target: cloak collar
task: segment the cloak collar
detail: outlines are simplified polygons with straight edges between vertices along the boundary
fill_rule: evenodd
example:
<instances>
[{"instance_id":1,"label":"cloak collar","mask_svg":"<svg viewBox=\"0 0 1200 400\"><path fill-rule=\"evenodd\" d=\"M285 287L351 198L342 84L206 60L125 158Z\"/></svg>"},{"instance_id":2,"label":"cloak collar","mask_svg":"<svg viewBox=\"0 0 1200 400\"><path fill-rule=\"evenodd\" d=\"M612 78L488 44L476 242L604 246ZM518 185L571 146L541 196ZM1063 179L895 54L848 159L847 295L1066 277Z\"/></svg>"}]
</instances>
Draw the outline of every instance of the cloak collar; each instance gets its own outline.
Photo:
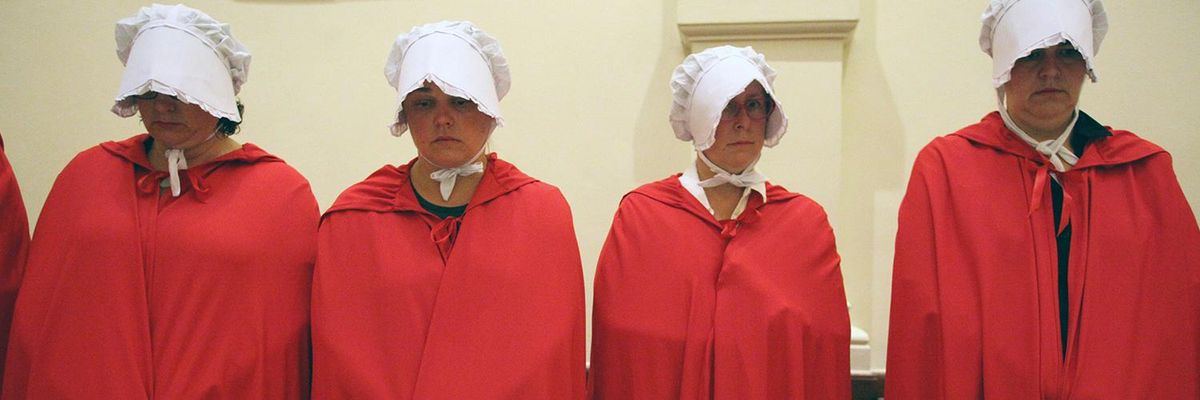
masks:
<instances>
[{"instance_id":1,"label":"cloak collar","mask_svg":"<svg viewBox=\"0 0 1200 400\"><path fill-rule=\"evenodd\" d=\"M799 194L791 192L781 186L774 185L766 182L767 200L764 204L761 196L752 196L745 210L737 219L719 221L710 213L680 184L678 179L681 174L675 174L661 180L644 185L634 190L629 194L640 194L665 205L686 211L705 221L721 231L723 237L730 238L736 236L737 230L741 225L754 223L758 220L761 209L765 204L771 204L783 202L799 196Z\"/></svg>"},{"instance_id":2,"label":"cloak collar","mask_svg":"<svg viewBox=\"0 0 1200 400\"><path fill-rule=\"evenodd\" d=\"M186 177L187 183L193 196L203 203L207 199L210 189L205 178L221 165L228 163L251 164L261 162L282 162L282 160L251 143L245 143L239 148L207 162L181 170L181 177ZM167 171L155 171L151 165L146 150L148 142L152 138L147 134L143 133L121 141L112 141L101 143L100 147L115 157L126 163L131 164L140 169L148 172L137 177L135 184L138 190L147 193L157 193L160 189L160 181L168 176Z\"/></svg>"},{"instance_id":3,"label":"cloak collar","mask_svg":"<svg viewBox=\"0 0 1200 400\"><path fill-rule=\"evenodd\" d=\"M425 209L421 207L409 182L409 176L412 166L416 162L416 157L405 165L397 166L386 165L361 182L352 186L340 195L325 214L347 210L355 210L381 212L413 212L429 214ZM480 205L484 204L537 180L525 174L513 165L497 157L496 153L490 153L482 178L466 208L466 212Z\"/></svg>"},{"instance_id":4,"label":"cloak collar","mask_svg":"<svg viewBox=\"0 0 1200 400\"><path fill-rule=\"evenodd\" d=\"M1100 124L1080 110L1080 116L1072 132L1072 143L1077 146L1086 140L1087 145L1079 159L1066 174L1070 174L1095 167L1115 166L1134 162L1164 151L1162 148L1138 137L1128 131L1115 131ZM1019 138L1005 126L1002 118L998 111L987 114L979 123L960 130L951 135L960 136L974 143L984 146L1031 161L1037 166L1029 202L1029 212L1031 216L1042 207L1045 190L1050 187L1051 171L1050 164L1045 157ZM1070 223L1074 199L1064 190L1057 234L1061 235Z\"/></svg>"},{"instance_id":5,"label":"cloak collar","mask_svg":"<svg viewBox=\"0 0 1200 400\"><path fill-rule=\"evenodd\" d=\"M1085 137L1090 140L1078 162L1072 167L1072 171L1086 168L1119 165L1133 162L1164 151L1162 148L1127 131L1115 130L1101 124L1080 110L1080 117L1071 135ZM1046 164L1045 158L1007 129L997 110L987 115L978 123L960 130L950 135L962 137L974 143L994 149L998 151L1033 161L1039 165Z\"/></svg>"},{"instance_id":6,"label":"cloak collar","mask_svg":"<svg viewBox=\"0 0 1200 400\"><path fill-rule=\"evenodd\" d=\"M147 141L151 139L148 134L143 133L121 141L112 141L101 143L101 147L111 154L128 162L144 169L153 171L145 150ZM188 168L209 171L224 162L239 162L249 164L259 162L281 162L282 160L251 143L244 143L240 148L202 164Z\"/></svg>"}]
</instances>

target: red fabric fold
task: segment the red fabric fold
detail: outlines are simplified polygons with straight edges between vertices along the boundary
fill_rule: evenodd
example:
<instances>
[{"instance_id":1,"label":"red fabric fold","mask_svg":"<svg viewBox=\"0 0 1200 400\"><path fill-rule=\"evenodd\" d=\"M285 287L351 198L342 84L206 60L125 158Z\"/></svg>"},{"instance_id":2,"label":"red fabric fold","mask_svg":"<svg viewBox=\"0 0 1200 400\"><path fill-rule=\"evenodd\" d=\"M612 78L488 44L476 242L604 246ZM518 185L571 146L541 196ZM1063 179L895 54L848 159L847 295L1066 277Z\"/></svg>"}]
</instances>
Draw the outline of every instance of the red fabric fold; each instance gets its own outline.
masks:
<instances>
[{"instance_id":1,"label":"red fabric fold","mask_svg":"<svg viewBox=\"0 0 1200 400\"><path fill-rule=\"evenodd\" d=\"M0 138L0 376L3 376L4 366L3 361L6 355L14 305L24 268L29 242L29 235L27 215L15 176L4 150L3 138Z\"/></svg>"},{"instance_id":2,"label":"red fabric fold","mask_svg":"<svg viewBox=\"0 0 1200 400\"><path fill-rule=\"evenodd\" d=\"M991 113L979 123L933 141L918 155L900 213L894 269L886 392L887 399L1200 399L1200 252L1200 230L1174 174L1168 153L1127 131L1111 130L1111 136L1091 142L1072 170L1056 174L1064 194L1062 227L1068 220L1072 228L1068 287L1069 305L1066 357L1061 345L1056 237L1050 196L1045 195L1049 173L1040 155L1007 131L998 113Z\"/></svg>"},{"instance_id":3,"label":"red fabric fold","mask_svg":"<svg viewBox=\"0 0 1200 400\"><path fill-rule=\"evenodd\" d=\"M461 221L460 217L450 217L437 222L432 227L430 233L431 239L438 249L443 263L447 261L459 228Z\"/></svg>"},{"instance_id":4,"label":"red fabric fold","mask_svg":"<svg viewBox=\"0 0 1200 400\"><path fill-rule=\"evenodd\" d=\"M122 141L105 143L80 153L60 174L45 204L30 249L28 266L17 302L2 396L6 399L89 398L119 399L212 398L295 399L308 398L308 305L318 217L317 205L307 182L294 169L252 144L189 170L188 176L203 177L205 184L186 185L183 197L172 197L169 190L143 190L158 185L144 153L146 134ZM194 195L203 192L204 202Z\"/></svg>"},{"instance_id":5,"label":"red fabric fold","mask_svg":"<svg viewBox=\"0 0 1200 400\"><path fill-rule=\"evenodd\" d=\"M483 176L462 217L440 220L419 206L408 179L411 164L399 167L387 166L343 192L323 218L319 238L319 254L313 288L314 397L332 399L579 399L584 396L585 370L584 300L581 265L568 204L556 188L529 177L491 153Z\"/></svg>"},{"instance_id":6,"label":"red fabric fold","mask_svg":"<svg viewBox=\"0 0 1200 400\"><path fill-rule=\"evenodd\" d=\"M833 233L822 208L808 198L769 184L766 204L756 194L738 219L718 222L679 183L676 175L641 187L624 196L599 259L595 281L591 365L589 388L592 399L845 399L850 397L849 354L849 318Z\"/></svg>"}]
</instances>

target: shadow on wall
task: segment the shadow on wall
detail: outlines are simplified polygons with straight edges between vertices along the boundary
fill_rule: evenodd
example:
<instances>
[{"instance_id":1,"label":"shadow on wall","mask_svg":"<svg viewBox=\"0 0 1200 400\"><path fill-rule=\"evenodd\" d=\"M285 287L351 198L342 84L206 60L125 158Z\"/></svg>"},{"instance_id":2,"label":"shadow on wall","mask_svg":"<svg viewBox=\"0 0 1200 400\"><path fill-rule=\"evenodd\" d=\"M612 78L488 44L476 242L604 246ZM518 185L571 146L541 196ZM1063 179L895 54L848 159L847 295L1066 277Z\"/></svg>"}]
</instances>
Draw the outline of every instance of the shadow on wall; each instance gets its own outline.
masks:
<instances>
[{"instance_id":1,"label":"shadow on wall","mask_svg":"<svg viewBox=\"0 0 1200 400\"><path fill-rule=\"evenodd\" d=\"M901 118L877 49L878 15L876 0L863 0L860 9L860 22L847 47L843 84L843 142L841 202L841 226L850 228L837 232L839 251L842 257L848 300L855 306L851 311L854 324L871 333L872 354L886 351L886 327L873 327L874 320L886 323L891 280L877 278L890 276L891 254L876 254L892 248L893 243L878 243L880 235L875 234L876 227L894 225L898 209L876 210L876 196L892 193L903 194L909 171L904 161L906 141ZM884 359L875 356L872 364ZM885 263L874 262L881 259L890 260ZM878 370L884 365L871 365ZM875 270L887 266L885 272Z\"/></svg>"},{"instance_id":2,"label":"shadow on wall","mask_svg":"<svg viewBox=\"0 0 1200 400\"><path fill-rule=\"evenodd\" d=\"M661 51L652 71L646 71L652 76L636 121L635 131L631 133L634 157L633 178L638 185L661 179L671 174L682 171L690 160L690 145L675 139L668 118L671 107L670 77L673 69L686 57L677 27L677 0L662 0L662 26L664 27L661 40L662 46Z\"/></svg>"}]
</instances>

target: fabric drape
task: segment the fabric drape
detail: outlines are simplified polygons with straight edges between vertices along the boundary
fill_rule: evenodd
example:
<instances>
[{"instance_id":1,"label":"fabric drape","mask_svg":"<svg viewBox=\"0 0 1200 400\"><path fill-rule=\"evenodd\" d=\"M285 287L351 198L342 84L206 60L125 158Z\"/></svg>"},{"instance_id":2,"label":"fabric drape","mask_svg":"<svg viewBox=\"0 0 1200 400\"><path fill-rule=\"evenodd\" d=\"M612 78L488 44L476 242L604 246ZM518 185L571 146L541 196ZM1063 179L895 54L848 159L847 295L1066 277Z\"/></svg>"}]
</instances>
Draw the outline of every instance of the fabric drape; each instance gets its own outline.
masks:
<instances>
[{"instance_id":1,"label":"fabric drape","mask_svg":"<svg viewBox=\"0 0 1200 400\"><path fill-rule=\"evenodd\" d=\"M767 183L767 202L754 193L746 210L736 219L718 221L672 177L642 186L623 197L600 257L595 280L592 349L589 388L593 399L849 399L849 318L833 233L822 208L810 199Z\"/></svg>"},{"instance_id":2,"label":"fabric drape","mask_svg":"<svg viewBox=\"0 0 1200 400\"><path fill-rule=\"evenodd\" d=\"M185 171L183 195L174 197L160 185L167 173L151 170L146 154L148 134L122 141L105 143L80 153L59 175L42 210L30 249L28 265L17 301L4 382L3 399L97 398L122 399L231 398L278 399L308 398L309 375L309 298L318 222L317 204L305 179L280 159L251 144Z\"/></svg>"},{"instance_id":3,"label":"fabric drape","mask_svg":"<svg viewBox=\"0 0 1200 400\"><path fill-rule=\"evenodd\" d=\"M584 396L585 370L584 300L581 263L568 204L556 188L531 178L493 153L463 216L439 219L421 207L408 180L412 163L400 167L386 166L344 192L322 219L313 296L314 346L314 397L328 399L580 399Z\"/></svg>"},{"instance_id":4,"label":"fabric drape","mask_svg":"<svg viewBox=\"0 0 1200 400\"><path fill-rule=\"evenodd\" d=\"M1063 352L1060 336L1057 253L1048 165L1035 150L1010 133L994 111L979 123L933 141L918 156L900 212L893 281L886 394L887 399L1133 399L1200 398L1200 230L1173 172L1167 152L1127 131L1111 130L1111 136L1090 142L1074 168L1056 176L1071 207L1064 206L1072 228L1069 260L1067 346Z\"/></svg>"}]
</instances>

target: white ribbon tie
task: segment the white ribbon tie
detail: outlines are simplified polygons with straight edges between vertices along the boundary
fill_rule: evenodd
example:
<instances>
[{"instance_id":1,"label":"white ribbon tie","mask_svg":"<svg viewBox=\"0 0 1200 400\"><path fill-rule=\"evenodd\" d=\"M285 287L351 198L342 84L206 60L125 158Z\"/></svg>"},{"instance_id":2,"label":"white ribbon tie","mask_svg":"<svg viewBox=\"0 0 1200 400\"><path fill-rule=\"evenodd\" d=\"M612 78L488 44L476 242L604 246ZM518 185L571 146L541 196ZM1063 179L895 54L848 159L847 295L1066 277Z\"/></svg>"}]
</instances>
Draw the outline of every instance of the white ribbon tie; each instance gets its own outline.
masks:
<instances>
[{"instance_id":1,"label":"white ribbon tie","mask_svg":"<svg viewBox=\"0 0 1200 400\"><path fill-rule=\"evenodd\" d=\"M1039 141L1030 136L1013 121L1008 112L1002 95L999 108L1001 116L1006 126L1022 140L1031 146L1039 153L1045 156L1058 172L1065 172L1072 166L1078 162L1078 157L1065 145L1073 128L1078 120L1079 114L1078 110L1075 111L1071 121L1063 132L1055 139L1051 140Z\"/></svg>"},{"instance_id":2,"label":"white ribbon tie","mask_svg":"<svg viewBox=\"0 0 1200 400\"><path fill-rule=\"evenodd\" d=\"M712 177L699 182L699 186L706 188L715 187L727 183L744 188L753 186L767 181L766 177L754 169L758 159L755 159L742 173L734 174L728 172L713 163L704 155L702 151L697 151L698 157L715 175Z\"/></svg>"},{"instance_id":3,"label":"white ribbon tie","mask_svg":"<svg viewBox=\"0 0 1200 400\"><path fill-rule=\"evenodd\" d=\"M483 172L484 168L484 164L480 161L453 168L445 168L436 170L430 174L430 178L440 183L440 191L443 201L448 201L454 187L459 176L467 176Z\"/></svg>"},{"instance_id":4,"label":"white ribbon tie","mask_svg":"<svg viewBox=\"0 0 1200 400\"><path fill-rule=\"evenodd\" d=\"M165 153L167 160L170 186L173 197L179 197L181 193L181 187L179 175L179 170L188 168L187 162L183 149L167 149Z\"/></svg>"}]
</instances>

